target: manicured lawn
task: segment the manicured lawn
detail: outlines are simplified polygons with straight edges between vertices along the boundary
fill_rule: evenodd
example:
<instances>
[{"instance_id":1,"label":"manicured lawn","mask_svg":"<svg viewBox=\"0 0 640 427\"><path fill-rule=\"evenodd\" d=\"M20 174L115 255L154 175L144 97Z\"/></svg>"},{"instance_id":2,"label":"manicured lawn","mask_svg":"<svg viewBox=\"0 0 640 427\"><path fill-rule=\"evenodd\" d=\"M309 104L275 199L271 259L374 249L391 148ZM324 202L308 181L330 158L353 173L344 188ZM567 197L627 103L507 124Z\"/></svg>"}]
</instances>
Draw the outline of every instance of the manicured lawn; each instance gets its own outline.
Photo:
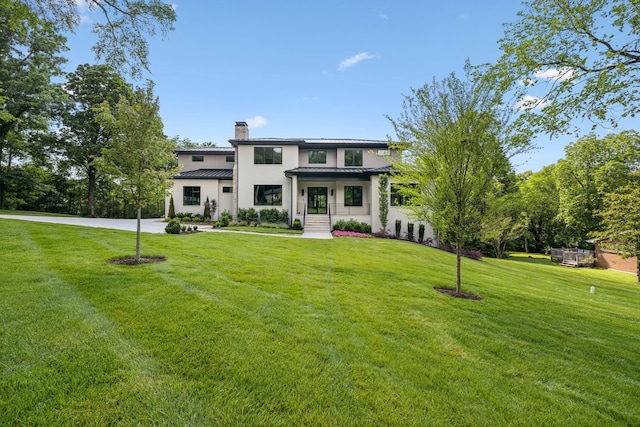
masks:
<instances>
[{"instance_id":1,"label":"manicured lawn","mask_svg":"<svg viewBox=\"0 0 640 427\"><path fill-rule=\"evenodd\" d=\"M134 253L136 235L130 232L0 220L0 425L183 425L348 426L357 425L586 426L640 425L640 288L633 275L594 270L566 269L524 255L510 260L463 261L463 290L482 295L483 301L455 299L435 291L432 287L453 285L454 255L415 244L392 240L344 238L320 240L228 233L199 233L186 236L143 234L143 255L166 255L167 262L133 267L107 264L109 258Z\"/></svg>"}]
</instances>

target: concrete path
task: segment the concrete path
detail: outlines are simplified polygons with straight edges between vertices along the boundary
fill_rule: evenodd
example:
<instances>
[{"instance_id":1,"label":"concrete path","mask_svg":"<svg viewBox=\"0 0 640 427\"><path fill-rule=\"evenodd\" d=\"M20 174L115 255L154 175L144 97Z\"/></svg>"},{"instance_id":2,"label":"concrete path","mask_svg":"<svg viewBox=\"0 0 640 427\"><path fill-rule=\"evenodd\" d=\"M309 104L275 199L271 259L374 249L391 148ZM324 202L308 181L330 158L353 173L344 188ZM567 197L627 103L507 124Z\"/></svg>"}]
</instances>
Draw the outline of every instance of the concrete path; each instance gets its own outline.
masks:
<instances>
[{"instance_id":1,"label":"concrete path","mask_svg":"<svg viewBox=\"0 0 640 427\"><path fill-rule=\"evenodd\" d=\"M117 219L95 218L71 217L37 216L17 215L0 215L0 218L50 223L113 229L129 231L136 231L136 219ZM141 231L151 233L165 233L166 222L162 219L143 219L141 222ZM305 233L301 235L285 234L269 234L274 236L319 239L332 239L331 233ZM206 231L215 231L234 232L221 229L213 229L209 226L199 226L199 230Z\"/></svg>"}]
</instances>

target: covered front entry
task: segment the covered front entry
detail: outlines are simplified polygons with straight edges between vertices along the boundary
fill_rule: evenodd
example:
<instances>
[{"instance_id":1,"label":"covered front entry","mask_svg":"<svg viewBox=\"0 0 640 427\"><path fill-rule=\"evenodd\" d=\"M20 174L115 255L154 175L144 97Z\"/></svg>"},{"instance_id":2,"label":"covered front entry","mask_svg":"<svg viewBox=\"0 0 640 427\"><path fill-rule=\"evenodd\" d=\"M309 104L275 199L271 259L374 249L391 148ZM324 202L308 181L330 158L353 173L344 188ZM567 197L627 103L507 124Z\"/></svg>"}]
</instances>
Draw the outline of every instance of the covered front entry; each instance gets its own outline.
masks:
<instances>
[{"instance_id":1,"label":"covered front entry","mask_svg":"<svg viewBox=\"0 0 640 427\"><path fill-rule=\"evenodd\" d=\"M327 214L327 187L308 187L307 190L308 195L307 214Z\"/></svg>"}]
</instances>

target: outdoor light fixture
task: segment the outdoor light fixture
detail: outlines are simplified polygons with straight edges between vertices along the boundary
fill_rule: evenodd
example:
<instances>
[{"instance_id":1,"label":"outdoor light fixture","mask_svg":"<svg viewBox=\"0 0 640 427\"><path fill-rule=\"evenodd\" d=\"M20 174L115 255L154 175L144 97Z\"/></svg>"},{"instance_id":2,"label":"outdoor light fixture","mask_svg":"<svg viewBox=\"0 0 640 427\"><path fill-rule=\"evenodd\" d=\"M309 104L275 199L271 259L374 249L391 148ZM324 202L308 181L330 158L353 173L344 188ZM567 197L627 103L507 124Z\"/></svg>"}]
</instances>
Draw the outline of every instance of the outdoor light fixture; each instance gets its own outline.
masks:
<instances>
[{"instance_id":1,"label":"outdoor light fixture","mask_svg":"<svg viewBox=\"0 0 640 427\"><path fill-rule=\"evenodd\" d=\"M301 196L304 196L304 189L302 189L301 192Z\"/></svg>"},{"instance_id":2,"label":"outdoor light fixture","mask_svg":"<svg viewBox=\"0 0 640 427\"><path fill-rule=\"evenodd\" d=\"M334 194L334 190L332 188L330 192L331 196L335 195Z\"/></svg>"}]
</instances>

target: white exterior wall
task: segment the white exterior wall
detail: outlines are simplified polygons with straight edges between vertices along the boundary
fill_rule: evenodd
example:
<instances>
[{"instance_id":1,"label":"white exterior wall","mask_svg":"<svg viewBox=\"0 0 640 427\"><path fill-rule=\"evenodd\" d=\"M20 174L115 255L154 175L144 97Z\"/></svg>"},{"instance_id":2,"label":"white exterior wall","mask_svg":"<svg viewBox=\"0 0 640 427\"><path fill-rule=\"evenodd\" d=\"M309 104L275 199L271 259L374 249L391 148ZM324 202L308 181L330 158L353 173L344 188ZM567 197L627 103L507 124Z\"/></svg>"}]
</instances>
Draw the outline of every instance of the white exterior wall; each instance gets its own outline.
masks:
<instances>
[{"instance_id":1,"label":"white exterior wall","mask_svg":"<svg viewBox=\"0 0 640 427\"><path fill-rule=\"evenodd\" d=\"M214 154L216 155L202 153L204 154L178 154L178 162L181 167L181 171L189 171L201 169L227 169L231 170L233 168L234 162L226 162L226 154ZM192 156L196 156L200 155L204 157L204 162L192 162ZM229 152L228 155L232 156L234 152Z\"/></svg>"},{"instance_id":2,"label":"white exterior wall","mask_svg":"<svg viewBox=\"0 0 640 427\"><path fill-rule=\"evenodd\" d=\"M282 147L282 164L254 164L254 145L240 145L237 149L237 188L233 189L237 192L238 208L254 208L258 211L262 209L276 208L279 210L287 210L292 218L291 206L292 196L292 184L291 180L285 176L284 171L298 167L299 154L297 145L260 145L260 147ZM254 185L282 185L282 204L279 206L254 205Z\"/></svg>"},{"instance_id":3,"label":"white exterior wall","mask_svg":"<svg viewBox=\"0 0 640 427\"><path fill-rule=\"evenodd\" d=\"M220 214L225 210L230 212L233 206L232 201L233 193L223 193L223 187L232 187L232 180L206 180L179 179L173 181L173 186L170 193L173 194L175 213L191 213L201 215L204 213L204 203L209 196L209 200L215 199L217 203L217 208L212 219L216 220L220 218ZM183 187L199 186L201 189L201 201L200 205L183 205ZM165 204L165 213L169 211L169 197L167 196Z\"/></svg>"},{"instance_id":4,"label":"white exterior wall","mask_svg":"<svg viewBox=\"0 0 640 427\"><path fill-rule=\"evenodd\" d=\"M337 167L337 151L335 148L331 149L320 148L318 149L303 149L299 150L299 167ZM313 150L322 150L326 151L326 164L321 164L316 163L310 164L309 161L309 152ZM344 163L344 154L342 162Z\"/></svg>"}]
</instances>

